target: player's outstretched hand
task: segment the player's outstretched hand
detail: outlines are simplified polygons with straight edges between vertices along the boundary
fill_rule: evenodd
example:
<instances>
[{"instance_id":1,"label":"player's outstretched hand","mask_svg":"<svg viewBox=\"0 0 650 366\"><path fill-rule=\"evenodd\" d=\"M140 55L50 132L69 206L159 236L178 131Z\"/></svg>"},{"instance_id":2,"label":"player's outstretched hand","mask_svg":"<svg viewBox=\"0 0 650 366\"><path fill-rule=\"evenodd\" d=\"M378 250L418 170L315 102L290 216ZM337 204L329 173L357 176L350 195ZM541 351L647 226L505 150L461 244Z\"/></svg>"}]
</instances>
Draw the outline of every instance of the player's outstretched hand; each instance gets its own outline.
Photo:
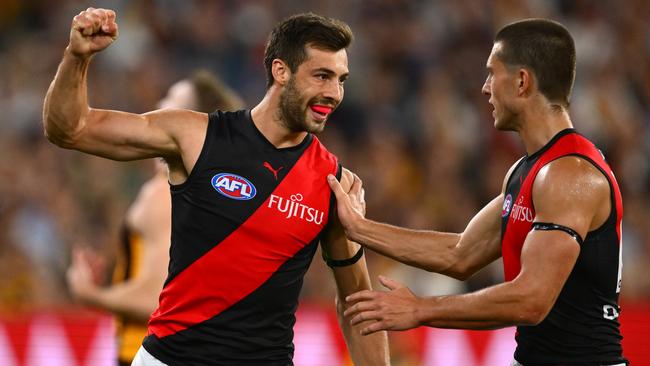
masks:
<instances>
[{"instance_id":1,"label":"player's outstretched hand","mask_svg":"<svg viewBox=\"0 0 650 366\"><path fill-rule=\"evenodd\" d=\"M118 26L115 21L116 15L113 10L105 9L88 8L87 10L81 12L73 18L70 34L70 42L68 48L71 53L77 57L86 58L97 52L101 51L106 48L116 40L118 36Z\"/></svg>"},{"instance_id":2,"label":"player's outstretched hand","mask_svg":"<svg viewBox=\"0 0 650 366\"><path fill-rule=\"evenodd\" d=\"M413 294L410 289L401 283L383 276L378 277L383 286L391 291L374 291L366 290L355 293L346 297L346 302L351 306L344 312L344 316L351 318L350 323L354 325L367 321L373 321L360 331L362 335L366 335L383 330L405 330L417 327L421 324L417 318L418 310L421 304L422 299Z\"/></svg>"}]
</instances>

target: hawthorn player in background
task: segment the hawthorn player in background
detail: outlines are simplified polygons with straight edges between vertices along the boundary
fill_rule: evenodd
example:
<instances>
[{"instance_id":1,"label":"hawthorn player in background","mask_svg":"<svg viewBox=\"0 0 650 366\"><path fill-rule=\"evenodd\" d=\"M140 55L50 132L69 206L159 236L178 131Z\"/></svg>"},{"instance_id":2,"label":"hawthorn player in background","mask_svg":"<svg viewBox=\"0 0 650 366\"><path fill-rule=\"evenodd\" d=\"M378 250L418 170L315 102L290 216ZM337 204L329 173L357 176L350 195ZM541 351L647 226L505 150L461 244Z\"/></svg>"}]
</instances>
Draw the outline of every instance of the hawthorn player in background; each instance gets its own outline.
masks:
<instances>
[{"instance_id":1,"label":"hawthorn player in background","mask_svg":"<svg viewBox=\"0 0 650 366\"><path fill-rule=\"evenodd\" d=\"M135 200L126 213L121 231L121 243L113 276L113 285L102 287L95 283L92 273L95 271L93 257L97 255L86 248L78 247L73 249L72 262L66 277L71 293L83 303L109 311L117 315L116 331L118 352L117 357L120 366L130 365L144 338L147 334L147 322L158 304L158 297L167 274L171 232L171 204L166 165L158 159L151 159L156 173L142 187ZM219 79L207 71L201 69L189 77L173 84L159 104L159 108L164 109L169 108L186 109L207 113L217 110L234 111L243 108L243 100Z\"/></svg>"},{"instance_id":2,"label":"hawthorn player in background","mask_svg":"<svg viewBox=\"0 0 650 366\"><path fill-rule=\"evenodd\" d=\"M355 189L348 193L330 176L329 182L337 197L339 216L349 238L398 261L459 279L466 279L499 257L503 257L506 282L470 294L421 298L396 281L380 277L389 292L362 291L346 298L351 307L345 316L353 316L352 324L375 321L362 330L365 335L381 330L402 330L424 325L443 328L484 329L517 326L514 365L623 365L628 362L622 356L618 298L621 286L621 222L623 214L621 194L614 175L598 149L574 129L568 113L570 95L575 75L575 46L570 33L559 23L541 19L528 19L505 26L496 36L487 64L488 77L482 88L492 106L495 126L498 130L518 132L528 154L515 163L505 177L502 192L476 215L461 234L411 230L374 222L363 217L360 189Z\"/></svg>"},{"instance_id":3,"label":"hawthorn player in background","mask_svg":"<svg viewBox=\"0 0 650 366\"><path fill-rule=\"evenodd\" d=\"M359 183L358 178L340 166L335 156L328 152L313 134L323 129L330 114L342 100L344 82L348 75L347 49L353 35L345 23L313 14L301 14L285 19L274 28L266 48L264 62L268 76L266 96L250 111L202 113L185 110L160 110L138 115L125 112L90 108L87 101L86 78L91 56L107 47L117 39L118 31L114 11L90 8L74 18L70 33L70 42L45 99L44 126L48 139L59 146L117 160L129 160L162 157L168 165L172 199L172 225L169 273L160 296L160 305L150 319L148 334L134 361L134 365L287 365L292 363L294 315L303 278L320 241L338 287L337 299L371 287L360 245L348 241L338 220L326 178L329 173L338 176L346 190ZM351 326L342 316L346 304L337 300L340 323L353 360L358 365L385 365L389 363L385 331L365 338L359 334L363 325Z\"/></svg>"}]
</instances>

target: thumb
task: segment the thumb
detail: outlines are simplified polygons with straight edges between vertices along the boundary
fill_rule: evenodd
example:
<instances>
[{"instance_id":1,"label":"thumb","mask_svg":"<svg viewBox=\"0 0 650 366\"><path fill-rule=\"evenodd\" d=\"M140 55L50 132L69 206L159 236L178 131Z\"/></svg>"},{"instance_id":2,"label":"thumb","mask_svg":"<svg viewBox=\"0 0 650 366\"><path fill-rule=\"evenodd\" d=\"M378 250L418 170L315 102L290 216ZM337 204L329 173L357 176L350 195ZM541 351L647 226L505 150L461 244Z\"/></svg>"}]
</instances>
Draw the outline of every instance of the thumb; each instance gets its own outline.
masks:
<instances>
[{"instance_id":1,"label":"thumb","mask_svg":"<svg viewBox=\"0 0 650 366\"><path fill-rule=\"evenodd\" d=\"M405 286L401 283L397 281L380 275L379 280L382 285L390 290L395 290L403 287Z\"/></svg>"}]
</instances>

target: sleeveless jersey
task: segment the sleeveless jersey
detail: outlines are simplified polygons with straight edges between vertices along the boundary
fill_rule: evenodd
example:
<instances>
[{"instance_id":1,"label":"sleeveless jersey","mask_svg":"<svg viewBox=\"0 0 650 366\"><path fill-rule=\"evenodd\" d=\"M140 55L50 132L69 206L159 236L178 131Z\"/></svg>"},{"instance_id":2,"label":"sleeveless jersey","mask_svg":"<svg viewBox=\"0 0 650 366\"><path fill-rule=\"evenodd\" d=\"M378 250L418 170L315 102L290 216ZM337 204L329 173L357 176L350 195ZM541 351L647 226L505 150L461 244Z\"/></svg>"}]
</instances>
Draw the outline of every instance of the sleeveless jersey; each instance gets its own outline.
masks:
<instances>
[{"instance_id":1,"label":"sleeveless jersey","mask_svg":"<svg viewBox=\"0 0 650 366\"><path fill-rule=\"evenodd\" d=\"M535 210L532 200L533 183L540 169L549 163L564 156L577 156L591 163L608 179L611 193L611 212L605 223L597 229L588 233L582 245L575 265L548 316L537 326L517 326L515 359L524 365L572 364L589 365L619 364L623 362L618 316L620 311L618 304L621 281L622 260L621 223L623 212L621 194L614 175L599 150L588 140L573 129L566 129L559 133L539 151L520 160L507 182L502 214L502 246L505 280L511 282L518 274L521 266L520 257L523 244L535 218Z\"/></svg>"},{"instance_id":2,"label":"sleeveless jersey","mask_svg":"<svg viewBox=\"0 0 650 366\"><path fill-rule=\"evenodd\" d=\"M120 283L135 278L139 275L142 258L142 240L140 236L130 230L126 224L123 224L121 232L121 252L118 258L113 275L113 283ZM118 352L118 360L120 365L130 365L144 338L147 334L147 326L146 322L139 322L120 317L116 317L116 332Z\"/></svg>"},{"instance_id":3,"label":"sleeveless jersey","mask_svg":"<svg viewBox=\"0 0 650 366\"><path fill-rule=\"evenodd\" d=\"M170 254L169 274L160 297L160 305L149 321L149 334L143 343L144 348L158 359L171 365L291 365L293 355L293 326L303 277L311 262L321 234L327 222L333 202L326 179L327 174L341 175L336 157L327 151L314 135L309 134L298 146L277 149L257 130L248 111L218 112L210 114L205 141L199 157L186 182L172 187L172 234Z\"/></svg>"}]
</instances>

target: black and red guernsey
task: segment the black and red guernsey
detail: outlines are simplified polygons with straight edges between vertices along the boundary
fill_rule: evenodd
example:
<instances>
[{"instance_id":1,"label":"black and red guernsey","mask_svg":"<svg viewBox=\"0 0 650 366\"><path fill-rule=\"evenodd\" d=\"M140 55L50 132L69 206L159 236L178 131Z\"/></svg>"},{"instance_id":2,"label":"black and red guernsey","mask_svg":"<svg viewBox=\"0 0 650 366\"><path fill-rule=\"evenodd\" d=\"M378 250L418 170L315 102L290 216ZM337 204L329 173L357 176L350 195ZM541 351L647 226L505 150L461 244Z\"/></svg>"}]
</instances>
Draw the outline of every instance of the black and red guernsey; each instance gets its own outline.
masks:
<instances>
[{"instance_id":1,"label":"black and red guernsey","mask_svg":"<svg viewBox=\"0 0 650 366\"><path fill-rule=\"evenodd\" d=\"M173 365L291 365L293 354L293 326L303 277L311 262L321 234L328 221L332 199L326 176L333 173L340 178L341 170L335 156L328 152L315 136L309 134L298 146L277 149L257 130L248 111L228 112L218 111L209 115L206 138L198 160L186 182L172 187L172 236L170 253L169 274L161 294L159 307L150 318L148 334L143 343L145 349L162 362Z\"/></svg>"},{"instance_id":2,"label":"black and red guernsey","mask_svg":"<svg viewBox=\"0 0 650 366\"><path fill-rule=\"evenodd\" d=\"M591 163L608 179L611 193L611 213L602 226L588 233L580 248L580 252L575 265L548 316L537 326L517 326L515 359L523 365L618 365L626 363L622 355L621 340L618 317L620 312L618 301L621 283L622 259L621 225L623 213L621 194L617 182L610 168L600 152L590 141L572 129L566 129L559 133L539 151L522 159L516 166L507 183L502 214L502 251L506 281L511 281L519 274L521 267L520 257L525 238L531 230L535 216L535 209L532 200L532 188L537 173L547 164L564 156L577 156Z\"/></svg>"}]
</instances>

